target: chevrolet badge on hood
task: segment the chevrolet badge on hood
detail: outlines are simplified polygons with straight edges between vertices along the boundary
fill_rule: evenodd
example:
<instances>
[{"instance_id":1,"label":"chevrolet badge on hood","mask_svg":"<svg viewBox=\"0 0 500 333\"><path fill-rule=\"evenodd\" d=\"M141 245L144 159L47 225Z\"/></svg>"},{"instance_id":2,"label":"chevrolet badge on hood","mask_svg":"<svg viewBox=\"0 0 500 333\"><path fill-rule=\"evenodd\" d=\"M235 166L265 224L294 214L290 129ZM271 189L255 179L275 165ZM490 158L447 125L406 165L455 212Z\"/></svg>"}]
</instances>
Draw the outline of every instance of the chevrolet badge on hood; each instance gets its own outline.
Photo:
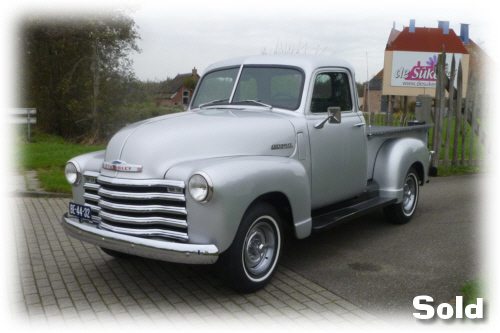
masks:
<instances>
[{"instance_id":1,"label":"chevrolet badge on hood","mask_svg":"<svg viewBox=\"0 0 500 333\"><path fill-rule=\"evenodd\" d=\"M128 164L124 161L116 160L115 161L107 162L103 162L103 163L102 167L105 169L118 171L125 172L142 172L143 167L138 165L134 165Z\"/></svg>"}]
</instances>

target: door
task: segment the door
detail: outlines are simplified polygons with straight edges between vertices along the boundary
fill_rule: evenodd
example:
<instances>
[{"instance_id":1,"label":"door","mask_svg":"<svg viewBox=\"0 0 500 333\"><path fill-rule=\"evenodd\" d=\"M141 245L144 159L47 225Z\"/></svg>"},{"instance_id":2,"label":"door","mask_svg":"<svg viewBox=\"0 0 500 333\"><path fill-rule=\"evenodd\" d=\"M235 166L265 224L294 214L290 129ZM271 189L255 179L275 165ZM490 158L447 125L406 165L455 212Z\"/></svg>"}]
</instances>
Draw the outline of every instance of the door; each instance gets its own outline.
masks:
<instances>
[{"instance_id":1,"label":"door","mask_svg":"<svg viewBox=\"0 0 500 333\"><path fill-rule=\"evenodd\" d=\"M311 149L312 187L312 208L314 209L355 197L362 192L366 185L366 165L367 161L365 128L361 112L357 112L357 106L355 102L354 83L349 72L343 69L323 69L315 74L314 80L311 84L313 92L309 99L309 106L306 117L307 118ZM341 124L326 123L321 129L313 127L328 117L327 107L341 107Z\"/></svg>"}]
</instances>

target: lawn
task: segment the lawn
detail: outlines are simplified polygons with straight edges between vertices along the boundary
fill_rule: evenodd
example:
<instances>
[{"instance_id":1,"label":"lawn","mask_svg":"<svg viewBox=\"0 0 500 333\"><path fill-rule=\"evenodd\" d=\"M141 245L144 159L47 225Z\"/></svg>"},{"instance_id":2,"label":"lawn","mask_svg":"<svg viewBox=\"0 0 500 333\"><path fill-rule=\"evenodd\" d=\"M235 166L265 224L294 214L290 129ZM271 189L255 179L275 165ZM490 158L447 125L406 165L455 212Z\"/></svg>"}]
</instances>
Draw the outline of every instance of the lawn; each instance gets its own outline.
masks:
<instances>
[{"instance_id":1,"label":"lawn","mask_svg":"<svg viewBox=\"0 0 500 333\"><path fill-rule=\"evenodd\" d=\"M36 170L42 187L48 192L65 193L71 193L71 187L67 182L64 173L64 169L67 161L73 157L90 152L105 149L105 146L87 146L67 142L61 138L56 136L39 133L34 133L30 142L18 138L16 146L16 158L15 162L18 169L22 174L27 170ZM22 138L22 133L18 135Z\"/></svg>"},{"instance_id":2,"label":"lawn","mask_svg":"<svg viewBox=\"0 0 500 333\"><path fill-rule=\"evenodd\" d=\"M466 138L465 147L465 160L468 160L471 152L470 151L471 131L472 131L471 127L468 123L467 126ZM450 147L448 157L451 162L453 155L453 144L455 136L455 119L452 120L450 135ZM448 120L444 119L443 123L442 138L442 142L440 156L440 160L444 160L444 151L446 140L446 132ZM474 138L472 154L472 159L475 160L477 159L478 144L477 136L478 135L474 134ZM462 143L462 130L460 130L459 136L458 158L461 159ZM480 159L483 159L485 155L484 145L481 143ZM431 143L433 139L434 128L430 130L430 135L429 139Z\"/></svg>"},{"instance_id":3,"label":"lawn","mask_svg":"<svg viewBox=\"0 0 500 333\"><path fill-rule=\"evenodd\" d=\"M464 307L470 304L477 304L477 298L484 298L484 284L483 280L477 279L475 280L469 281L463 284L459 291L463 294L464 298Z\"/></svg>"}]
</instances>

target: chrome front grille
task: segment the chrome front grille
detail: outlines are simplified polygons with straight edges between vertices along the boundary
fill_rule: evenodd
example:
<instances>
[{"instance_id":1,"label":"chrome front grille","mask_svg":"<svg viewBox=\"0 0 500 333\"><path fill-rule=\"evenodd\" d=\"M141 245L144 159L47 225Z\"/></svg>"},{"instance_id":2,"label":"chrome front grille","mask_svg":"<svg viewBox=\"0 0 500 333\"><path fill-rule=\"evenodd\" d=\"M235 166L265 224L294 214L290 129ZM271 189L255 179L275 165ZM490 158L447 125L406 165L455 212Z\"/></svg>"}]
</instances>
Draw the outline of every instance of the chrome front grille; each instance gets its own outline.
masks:
<instances>
[{"instance_id":1,"label":"chrome front grille","mask_svg":"<svg viewBox=\"0 0 500 333\"><path fill-rule=\"evenodd\" d=\"M119 233L140 237L159 237L185 241L189 240L187 228L187 213L185 205L184 183L179 181L161 180L138 180L109 178L93 172L84 173L85 205L91 207L93 215L95 216L100 228Z\"/></svg>"}]
</instances>

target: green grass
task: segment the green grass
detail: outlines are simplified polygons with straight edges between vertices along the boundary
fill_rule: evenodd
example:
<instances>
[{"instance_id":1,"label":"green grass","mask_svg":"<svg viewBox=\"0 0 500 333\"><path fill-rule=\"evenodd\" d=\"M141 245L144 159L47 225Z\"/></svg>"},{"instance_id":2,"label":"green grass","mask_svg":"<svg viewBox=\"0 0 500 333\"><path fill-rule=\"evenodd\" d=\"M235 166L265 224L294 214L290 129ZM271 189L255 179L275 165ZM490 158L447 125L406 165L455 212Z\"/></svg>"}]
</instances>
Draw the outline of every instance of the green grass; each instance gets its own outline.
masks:
<instances>
[{"instance_id":1,"label":"green grass","mask_svg":"<svg viewBox=\"0 0 500 333\"><path fill-rule=\"evenodd\" d=\"M464 284L460 289L459 291L463 294L464 298L464 307L470 304L477 304L477 298L484 298L484 286L482 281L480 280L475 280L464 283Z\"/></svg>"},{"instance_id":2,"label":"green grass","mask_svg":"<svg viewBox=\"0 0 500 333\"><path fill-rule=\"evenodd\" d=\"M67 182L64 173L64 169L67 161L73 157L93 151L105 149L105 146L88 146L65 142L62 138L53 135L49 135L41 133L34 133L31 142L24 140L18 138L16 146L16 165L22 174L26 170L36 170L41 185L43 189L50 192L65 193L71 193L71 187ZM25 137L21 133L19 137Z\"/></svg>"},{"instance_id":3,"label":"green grass","mask_svg":"<svg viewBox=\"0 0 500 333\"><path fill-rule=\"evenodd\" d=\"M478 174L486 172L486 170L484 167L472 166L464 166L458 165L460 166L439 166L438 169L438 177L444 177L462 175Z\"/></svg>"},{"instance_id":4,"label":"green grass","mask_svg":"<svg viewBox=\"0 0 500 333\"><path fill-rule=\"evenodd\" d=\"M467 123L467 128L465 146L465 160L468 160L471 153L470 149L471 133L472 130L470 125ZM446 132L448 119L444 119L443 123L442 138L442 142L440 156L440 160L444 160L446 137ZM455 134L455 119L452 120L450 135L450 147L449 151L448 158L451 161L453 157L453 145ZM477 136L478 135L474 134L474 138L472 154L472 159L476 161L478 154L478 145ZM460 130L459 144L458 151L458 158L461 159L462 143L462 134ZM480 149L481 148L479 157L484 159L485 153L484 147L481 143ZM434 131L434 127L430 131L429 141L432 143Z\"/></svg>"}]
</instances>

